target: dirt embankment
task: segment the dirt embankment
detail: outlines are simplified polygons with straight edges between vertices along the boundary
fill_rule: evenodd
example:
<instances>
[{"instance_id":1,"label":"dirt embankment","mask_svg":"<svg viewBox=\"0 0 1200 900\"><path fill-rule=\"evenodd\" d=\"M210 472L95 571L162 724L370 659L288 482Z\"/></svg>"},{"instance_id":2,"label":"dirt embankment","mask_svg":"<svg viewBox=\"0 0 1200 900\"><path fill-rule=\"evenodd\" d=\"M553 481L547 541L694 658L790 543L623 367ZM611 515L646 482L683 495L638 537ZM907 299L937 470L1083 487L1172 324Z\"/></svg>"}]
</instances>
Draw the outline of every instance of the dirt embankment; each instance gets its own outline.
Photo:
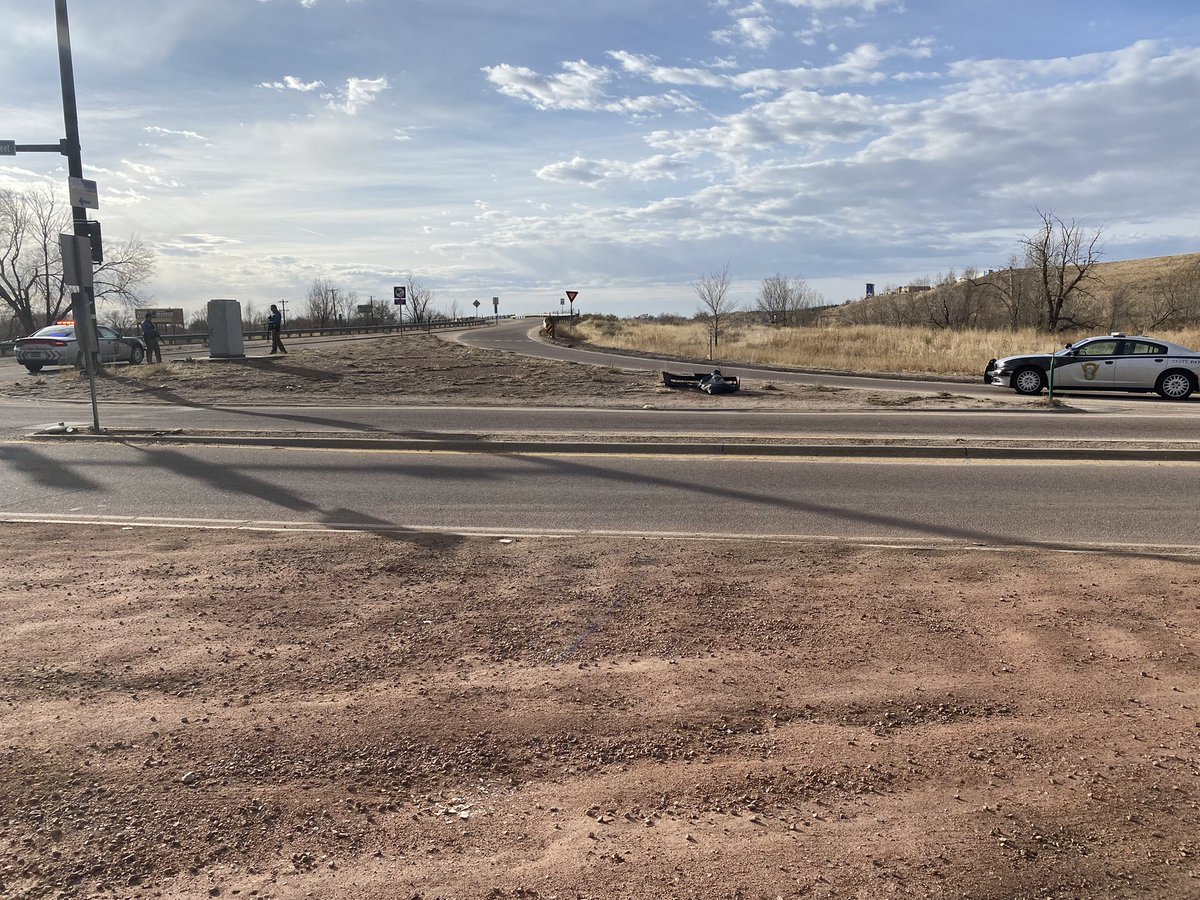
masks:
<instances>
[{"instance_id":1,"label":"dirt embankment","mask_svg":"<svg viewBox=\"0 0 1200 900\"><path fill-rule=\"evenodd\" d=\"M1200 891L1200 784L1197 633L1200 574L1194 559L768 544L732 545L651 540L494 541L439 537L93 528L4 525L0 587L0 896L15 897L659 898L1196 896Z\"/></svg>"},{"instance_id":2,"label":"dirt embankment","mask_svg":"<svg viewBox=\"0 0 1200 900\"><path fill-rule=\"evenodd\" d=\"M1008 394L986 401L958 395L849 390L823 385L808 386L750 380L738 394L711 397L699 392L665 389L657 373L622 370L477 350L433 336L415 335L329 344L298 345L285 356L257 356L235 361L214 361L202 358L159 365L110 367L96 384L99 399L198 405L285 403L303 404L350 403L497 405L680 407L710 406L728 409L888 407L989 409L1013 404ZM0 396L57 399L86 399L89 395L87 381L72 370L45 372L0 385Z\"/></svg>"}]
</instances>

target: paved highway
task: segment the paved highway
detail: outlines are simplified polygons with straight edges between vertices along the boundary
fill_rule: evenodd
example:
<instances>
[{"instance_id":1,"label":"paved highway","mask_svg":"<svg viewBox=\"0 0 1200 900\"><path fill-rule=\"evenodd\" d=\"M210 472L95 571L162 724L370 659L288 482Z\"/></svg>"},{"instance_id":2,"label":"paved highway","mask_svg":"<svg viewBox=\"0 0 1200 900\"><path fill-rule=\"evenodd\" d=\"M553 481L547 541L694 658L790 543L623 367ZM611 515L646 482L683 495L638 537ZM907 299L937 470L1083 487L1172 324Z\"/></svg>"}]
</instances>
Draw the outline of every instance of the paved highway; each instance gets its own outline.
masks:
<instances>
[{"instance_id":1,"label":"paved highway","mask_svg":"<svg viewBox=\"0 0 1200 900\"><path fill-rule=\"evenodd\" d=\"M1014 547L1040 542L1079 547L1103 545L1196 547L1195 466L1162 464L859 463L804 460L521 456L495 457L451 454L72 444L51 446L10 441L0 445L0 519L67 517L74 519L284 523L294 525L348 526L398 533L430 529L504 534L593 532L814 536L922 544L947 542Z\"/></svg>"}]
</instances>

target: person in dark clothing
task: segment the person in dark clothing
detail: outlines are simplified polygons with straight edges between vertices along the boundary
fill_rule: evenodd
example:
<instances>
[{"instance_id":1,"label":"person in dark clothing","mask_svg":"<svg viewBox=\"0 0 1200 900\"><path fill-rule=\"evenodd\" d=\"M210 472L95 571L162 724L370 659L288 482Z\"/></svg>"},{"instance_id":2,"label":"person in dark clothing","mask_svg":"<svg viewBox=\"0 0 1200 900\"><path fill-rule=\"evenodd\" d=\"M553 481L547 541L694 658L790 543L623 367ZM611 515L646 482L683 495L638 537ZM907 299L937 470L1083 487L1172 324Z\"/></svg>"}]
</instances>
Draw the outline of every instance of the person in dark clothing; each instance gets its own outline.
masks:
<instances>
[{"instance_id":1,"label":"person in dark clothing","mask_svg":"<svg viewBox=\"0 0 1200 900\"><path fill-rule=\"evenodd\" d=\"M270 309L270 313L267 318L267 330L271 336L272 344L270 354L281 353L286 354L287 352L281 340L280 334L282 321L282 315L275 304L271 304Z\"/></svg>"},{"instance_id":2,"label":"person in dark clothing","mask_svg":"<svg viewBox=\"0 0 1200 900\"><path fill-rule=\"evenodd\" d=\"M147 312L141 324L141 328L145 347L145 361L148 365L152 360L161 364L162 358L159 343L160 336L157 328L152 319L152 314Z\"/></svg>"}]
</instances>

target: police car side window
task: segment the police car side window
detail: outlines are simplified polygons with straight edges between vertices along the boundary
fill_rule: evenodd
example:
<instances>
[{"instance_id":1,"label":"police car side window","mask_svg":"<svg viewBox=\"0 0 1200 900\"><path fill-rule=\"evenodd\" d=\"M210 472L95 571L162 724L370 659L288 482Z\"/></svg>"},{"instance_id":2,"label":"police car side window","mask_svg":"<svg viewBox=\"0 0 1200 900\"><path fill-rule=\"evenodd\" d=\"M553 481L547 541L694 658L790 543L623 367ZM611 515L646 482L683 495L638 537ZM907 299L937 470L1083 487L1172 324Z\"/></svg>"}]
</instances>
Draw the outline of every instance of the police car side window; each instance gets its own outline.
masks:
<instances>
[{"instance_id":1,"label":"police car side window","mask_svg":"<svg viewBox=\"0 0 1200 900\"><path fill-rule=\"evenodd\" d=\"M1117 341L1096 341L1077 349L1077 355L1090 356L1103 356L1117 354Z\"/></svg>"},{"instance_id":2,"label":"police car side window","mask_svg":"<svg viewBox=\"0 0 1200 900\"><path fill-rule=\"evenodd\" d=\"M1166 347L1159 345L1138 341L1127 341L1124 348L1123 353L1127 355L1165 355L1167 351Z\"/></svg>"}]
</instances>

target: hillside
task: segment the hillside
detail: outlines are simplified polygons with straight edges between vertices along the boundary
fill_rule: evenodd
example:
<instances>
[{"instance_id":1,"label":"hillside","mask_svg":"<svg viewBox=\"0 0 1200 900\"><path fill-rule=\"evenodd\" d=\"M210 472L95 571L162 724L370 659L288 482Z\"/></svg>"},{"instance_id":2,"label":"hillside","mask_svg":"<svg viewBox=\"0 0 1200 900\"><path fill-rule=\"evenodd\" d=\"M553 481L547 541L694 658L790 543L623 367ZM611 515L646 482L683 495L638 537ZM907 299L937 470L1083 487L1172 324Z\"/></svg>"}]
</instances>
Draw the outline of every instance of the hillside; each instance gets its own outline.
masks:
<instances>
[{"instance_id":1,"label":"hillside","mask_svg":"<svg viewBox=\"0 0 1200 900\"><path fill-rule=\"evenodd\" d=\"M943 277L931 287L905 286L818 312L822 324L841 324L1001 329L1046 327L1046 305L1042 297L1039 272L1032 268L1013 268ZM1066 331L1095 329L1141 331L1147 329L1182 328L1200 324L1200 253L1094 263L1076 292L1070 295L1064 307L1059 330Z\"/></svg>"}]
</instances>

